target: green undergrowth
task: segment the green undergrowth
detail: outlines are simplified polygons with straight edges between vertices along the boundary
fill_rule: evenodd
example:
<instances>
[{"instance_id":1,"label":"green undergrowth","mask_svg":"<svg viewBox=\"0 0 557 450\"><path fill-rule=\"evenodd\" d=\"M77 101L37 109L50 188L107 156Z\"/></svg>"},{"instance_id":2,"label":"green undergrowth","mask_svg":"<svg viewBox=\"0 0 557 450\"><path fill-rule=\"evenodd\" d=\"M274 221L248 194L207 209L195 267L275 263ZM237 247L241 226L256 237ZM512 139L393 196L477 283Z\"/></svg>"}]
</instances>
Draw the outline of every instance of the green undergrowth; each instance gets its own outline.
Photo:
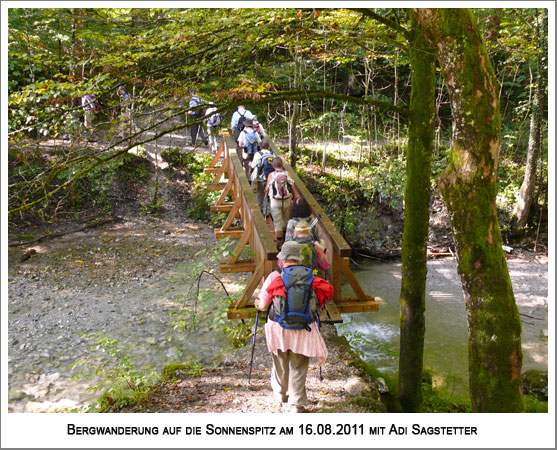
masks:
<instances>
[{"instance_id":1,"label":"green undergrowth","mask_svg":"<svg viewBox=\"0 0 557 450\"><path fill-rule=\"evenodd\" d=\"M192 192L191 201L187 213L193 219L207 221L214 225L218 223L226 218L226 213L210 213L210 206L216 203L221 194L221 191L209 191L206 186L214 181L215 174L204 174L204 168L208 167L212 159L211 155L200 153L189 154L192 162L187 166L190 167L192 178Z\"/></svg>"},{"instance_id":2,"label":"green undergrowth","mask_svg":"<svg viewBox=\"0 0 557 450\"><path fill-rule=\"evenodd\" d=\"M90 347L91 353L73 364L72 368L77 371L72 380L76 381L83 380L96 380L88 389L101 394L96 403L81 412L111 412L140 403L152 392L157 388L160 382L160 376L154 368L146 370L140 370L136 368L131 355L132 344L125 346L118 340L108 336L103 332L94 332L83 336L92 342ZM101 360L97 355L97 351L107 355Z\"/></svg>"},{"instance_id":3,"label":"green undergrowth","mask_svg":"<svg viewBox=\"0 0 557 450\"><path fill-rule=\"evenodd\" d=\"M162 369L161 374L161 382L165 383L168 382L179 382L186 378L192 378L201 376L202 372L202 368L199 362L192 358L187 361L179 363L173 363L166 366Z\"/></svg>"},{"instance_id":4,"label":"green undergrowth","mask_svg":"<svg viewBox=\"0 0 557 450\"><path fill-rule=\"evenodd\" d=\"M30 148L21 151L13 150L8 151L9 179L9 208L13 209L39 199L45 192L39 188L51 190L62 186L70 181L77 173L84 172L84 175L60 190L49 199L40 201L22 215L30 218L37 217L47 223L63 212L70 213L77 216L82 212L90 215L91 210L106 214L111 212L112 204L119 199L114 187L119 186L126 188L146 181L151 172L150 163L142 157L126 153L104 164L88 170L91 162L87 160L88 149L66 149L69 153L58 151L38 153ZM30 178L38 179L37 184L30 190L24 182ZM71 157L84 160L71 165L65 165L66 160ZM10 216L10 221L17 218Z\"/></svg>"}]
</instances>

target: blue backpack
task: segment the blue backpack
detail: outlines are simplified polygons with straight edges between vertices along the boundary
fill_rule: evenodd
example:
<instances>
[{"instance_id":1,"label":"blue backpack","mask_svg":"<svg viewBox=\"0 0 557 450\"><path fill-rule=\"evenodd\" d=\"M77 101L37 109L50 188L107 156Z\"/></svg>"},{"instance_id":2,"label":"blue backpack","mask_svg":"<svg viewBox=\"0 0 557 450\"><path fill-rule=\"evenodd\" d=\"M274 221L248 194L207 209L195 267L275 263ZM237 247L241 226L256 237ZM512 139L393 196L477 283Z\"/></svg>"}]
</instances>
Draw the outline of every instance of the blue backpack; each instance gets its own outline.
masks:
<instances>
[{"instance_id":1,"label":"blue backpack","mask_svg":"<svg viewBox=\"0 0 557 450\"><path fill-rule=\"evenodd\" d=\"M256 138L256 131L254 131L249 133L245 132L246 142L247 153L251 155L255 154L257 152L258 148L258 144Z\"/></svg>"},{"instance_id":2,"label":"blue backpack","mask_svg":"<svg viewBox=\"0 0 557 450\"><path fill-rule=\"evenodd\" d=\"M272 164L275 157L273 153L269 151L269 153L263 155L261 159L257 168L258 172L257 173L257 177L267 182L268 177L275 169ZM266 150L261 150L262 154Z\"/></svg>"},{"instance_id":3,"label":"blue backpack","mask_svg":"<svg viewBox=\"0 0 557 450\"><path fill-rule=\"evenodd\" d=\"M312 286L314 275L310 268L302 266L291 266L284 268L281 276L286 290L286 298L280 297L275 297L270 316L271 320L278 322L283 328L290 329L304 329L311 331L309 324L317 321L318 311L317 301L314 296Z\"/></svg>"}]
</instances>

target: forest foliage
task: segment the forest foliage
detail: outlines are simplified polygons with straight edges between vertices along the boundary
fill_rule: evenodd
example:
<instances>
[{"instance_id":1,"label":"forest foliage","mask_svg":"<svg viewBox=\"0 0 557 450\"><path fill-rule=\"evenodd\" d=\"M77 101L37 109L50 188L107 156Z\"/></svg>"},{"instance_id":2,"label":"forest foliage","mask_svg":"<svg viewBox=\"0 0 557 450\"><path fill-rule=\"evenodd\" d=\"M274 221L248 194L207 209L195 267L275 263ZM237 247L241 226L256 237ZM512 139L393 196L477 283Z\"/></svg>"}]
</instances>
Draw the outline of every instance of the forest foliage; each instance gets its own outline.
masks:
<instances>
[{"instance_id":1,"label":"forest foliage","mask_svg":"<svg viewBox=\"0 0 557 450\"><path fill-rule=\"evenodd\" d=\"M349 229L359 207L367 202L387 203L396 211L401 205L405 181L404 166L410 93L408 44L400 30L406 30L409 22L406 9L355 10L345 9L254 9L14 8L9 10L9 157L9 210L15 213L31 207L52 213L69 187L98 168L125 154L128 149L185 126L188 88L197 88L201 97L216 104L228 120L237 104L247 104L265 125L274 140L281 142L291 133L291 118L296 107L300 112L296 129L300 165L318 181L314 187L326 198L341 197L342 211L330 211L338 226ZM539 71L547 71L547 51L541 31L542 10L497 8L474 10L493 63L500 89L502 132L498 204L501 227L508 228L524 174L533 92ZM49 142L63 135L72 97L93 92L101 102L102 112L94 121L103 135L103 142L92 151L86 144L45 154L34 147L37 141ZM446 166L452 126L450 106L445 81L437 75L434 175ZM136 116L158 113L131 141L116 138L115 129L118 113L117 86L125 86L132 96ZM547 122L544 115L542 148L535 205L542 205L547 185ZM535 227L540 214L536 206L528 226ZM342 192L354 189L358 195L342 200ZM298 87L294 85L296 70L302 76Z\"/></svg>"}]
</instances>

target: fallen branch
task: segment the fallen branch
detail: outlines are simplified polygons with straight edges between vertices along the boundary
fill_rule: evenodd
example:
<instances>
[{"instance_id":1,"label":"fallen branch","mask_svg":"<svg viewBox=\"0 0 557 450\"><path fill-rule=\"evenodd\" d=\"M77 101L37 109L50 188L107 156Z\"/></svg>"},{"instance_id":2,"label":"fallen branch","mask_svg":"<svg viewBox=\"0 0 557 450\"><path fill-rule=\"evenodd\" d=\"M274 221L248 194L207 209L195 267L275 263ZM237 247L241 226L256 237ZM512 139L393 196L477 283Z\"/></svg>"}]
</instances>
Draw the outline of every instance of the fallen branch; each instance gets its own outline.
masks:
<instances>
[{"instance_id":1,"label":"fallen branch","mask_svg":"<svg viewBox=\"0 0 557 450\"><path fill-rule=\"evenodd\" d=\"M61 232L52 233L43 235L31 240L22 242L11 243L7 246L11 247L15 247L28 245L45 240L49 240L69 234L97 227L98 226L117 221L122 219L119 217L112 217L108 218L105 218L98 221L92 222L76 229L67 231Z\"/></svg>"},{"instance_id":2,"label":"fallen branch","mask_svg":"<svg viewBox=\"0 0 557 450\"><path fill-rule=\"evenodd\" d=\"M386 262L384 260L378 257L362 253L358 252L357 254L356 252L356 256L361 257L372 259L374 259L378 260L382 262Z\"/></svg>"},{"instance_id":3,"label":"fallen branch","mask_svg":"<svg viewBox=\"0 0 557 450\"><path fill-rule=\"evenodd\" d=\"M520 313L520 315L526 317L536 320L545 320L542 318L538 318L522 313Z\"/></svg>"}]
</instances>

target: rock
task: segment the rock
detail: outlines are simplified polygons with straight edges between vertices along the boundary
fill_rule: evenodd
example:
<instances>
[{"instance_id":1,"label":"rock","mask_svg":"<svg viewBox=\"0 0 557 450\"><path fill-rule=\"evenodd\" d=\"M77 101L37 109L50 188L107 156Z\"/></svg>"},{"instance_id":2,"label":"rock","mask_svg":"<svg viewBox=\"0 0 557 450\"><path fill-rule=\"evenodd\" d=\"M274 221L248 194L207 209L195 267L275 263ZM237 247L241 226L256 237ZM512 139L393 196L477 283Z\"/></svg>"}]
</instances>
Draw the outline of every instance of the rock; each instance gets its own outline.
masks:
<instances>
[{"instance_id":1,"label":"rock","mask_svg":"<svg viewBox=\"0 0 557 450\"><path fill-rule=\"evenodd\" d=\"M346 392L353 397L360 396L371 393L371 388L362 378L358 377L351 377L343 387Z\"/></svg>"},{"instance_id":2,"label":"rock","mask_svg":"<svg viewBox=\"0 0 557 450\"><path fill-rule=\"evenodd\" d=\"M387 408L381 401L365 396L356 396L347 401L349 405L350 404L363 408L368 412L381 413L388 413Z\"/></svg>"},{"instance_id":3,"label":"rock","mask_svg":"<svg viewBox=\"0 0 557 450\"><path fill-rule=\"evenodd\" d=\"M384 394L389 392L389 389L387 384L384 379L380 377L374 380L374 383L378 390L380 394Z\"/></svg>"},{"instance_id":4,"label":"rock","mask_svg":"<svg viewBox=\"0 0 557 450\"><path fill-rule=\"evenodd\" d=\"M48 392L48 387L43 385L37 384L26 384L23 388L23 392L27 395L34 398L39 399L45 397Z\"/></svg>"},{"instance_id":5,"label":"rock","mask_svg":"<svg viewBox=\"0 0 557 450\"><path fill-rule=\"evenodd\" d=\"M179 356L179 350L175 347L173 347L166 353L166 357L169 358L177 359Z\"/></svg>"},{"instance_id":6,"label":"rock","mask_svg":"<svg viewBox=\"0 0 557 450\"><path fill-rule=\"evenodd\" d=\"M20 401L24 399L26 395L23 391L15 390L10 390L8 393L8 402L13 402Z\"/></svg>"},{"instance_id":7,"label":"rock","mask_svg":"<svg viewBox=\"0 0 557 450\"><path fill-rule=\"evenodd\" d=\"M548 373L543 371L531 369L525 372L522 377L523 381L523 393L535 396L542 401L548 401Z\"/></svg>"}]
</instances>

